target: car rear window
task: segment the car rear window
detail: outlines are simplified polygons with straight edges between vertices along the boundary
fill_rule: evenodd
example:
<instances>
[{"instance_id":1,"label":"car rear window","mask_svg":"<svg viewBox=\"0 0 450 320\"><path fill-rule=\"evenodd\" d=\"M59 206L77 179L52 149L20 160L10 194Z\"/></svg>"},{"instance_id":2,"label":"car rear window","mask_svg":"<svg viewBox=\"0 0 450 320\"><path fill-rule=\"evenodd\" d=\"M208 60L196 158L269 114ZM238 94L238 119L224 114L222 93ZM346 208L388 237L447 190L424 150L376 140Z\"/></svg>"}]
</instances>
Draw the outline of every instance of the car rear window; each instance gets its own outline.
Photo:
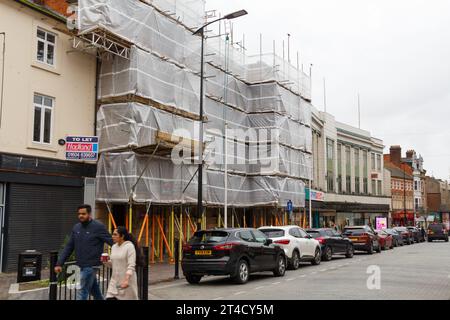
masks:
<instances>
[{"instance_id":1,"label":"car rear window","mask_svg":"<svg viewBox=\"0 0 450 320\"><path fill-rule=\"evenodd\" d=\"M443 224L430 224L428 228L434 231L440 231L445 228L445 225Z\"/></svg>"},{"instance_id":2,"label":"car rear window","mask_svg":"<svg viewBox=\"0 0 450 320\"><path fill-rule=\"evenodd\" d=\"M281 229L258 229L262 232L269 238L275 238L284 237L285 235L285 231Z\"/></svg>"},{"instance_id":3,"label":"car rear window","mask_svg":"<svg viewBox=\"0 0 450 320\"><path fill-rule=\"evenodd\" d=\"M344 229L344 232L342 232L346 235L359 235L367 232L366 231L364 228L356 228L354 229Z\"/></svg>"},{"instance_id":4,"label":"car rear window","mask_svg":"<svg viewBox=\"0 0 450 320\"><path fill-rule=\"evenodd\" d=\"M193 238L190 241L191 244L210 243L217 243L226 241L228 237L228 232L224 231L201 231L195 233Z\"/></svg>"},{"instance_id":5,"label":"car rear window","mask_svg":"<svg viewBox=\"0 0 450 320\"><path fill-rule=\"evenodd\" d=\"M307 233L309 234L314 238L318 238L322 236L320 232L318 231L312 230L308 230Z\"/></svg>"}]
</instances>

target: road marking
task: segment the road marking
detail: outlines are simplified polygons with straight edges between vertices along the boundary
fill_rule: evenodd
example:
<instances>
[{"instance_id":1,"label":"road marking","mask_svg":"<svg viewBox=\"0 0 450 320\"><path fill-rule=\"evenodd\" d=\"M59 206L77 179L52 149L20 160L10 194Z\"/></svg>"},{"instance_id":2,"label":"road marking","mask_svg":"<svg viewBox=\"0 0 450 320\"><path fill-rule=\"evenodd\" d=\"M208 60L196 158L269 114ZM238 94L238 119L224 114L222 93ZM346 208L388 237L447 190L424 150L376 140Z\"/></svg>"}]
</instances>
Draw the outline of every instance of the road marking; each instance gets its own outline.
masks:
<instances>
[{"instance_id":1,"label":"road marking","mask_svg":"<svg viewBox=\"0 0 450 320\"><path fill-rule=\"evenodd\" d=\"M258 290L266 287L267 286L261 286L254 288L254 290Z\"/></svg>"},{"instance_id":2,"label":"road marking","mask_svg":"<svg viewBox=\"0 0 450 320\"><path fill-rule=\"evenodd\" d=\"M300 276L301 278L306 277L306 275L302 275Z\"/></svg>"},{"instance_id":3,"label":"road marking","mask_svg":"<svg viewBox=\"0 0 450 320\"><path fill-rule=\"evenodd\" d=\"M328 270L326 267L325 269L322 269L318 271L320 272L324 272Z\"/></svg>"},{"instance_id":4,"label":"road marking","mask_svg":"<svg viewBox=\"0 0 450 320\"><path fill-rule=\"evenodd\" d=\"M341 264L336 267L343 267L345 265Z\"/></svg>"},{"instance_id":5,"label":"road marking","mask_svg":"<svg viewBox=\"0 0 450 320\"><path fill-rule=\"evenodd\" d=\"M281 283L282 282L276 282L272 283L272 285L277 285Z\"/></svg>"},{"instance_id":6,"label":"road marking","mask_svg":"<svg viewBox=\"0 0 450 320\"><path fill-rule=\"evenodd\" d=\"M183 286L187 284L185 283L177 283L179 284L174 284L168 285L157 287L152 288L152 286L149 286L151 290L158 290L168 288L180 286Z\"/></svg>"},{"instance_id":7,"label":"road marking","mask_svg":"<svg viewBox=\"0 0 450 320\"><path fill-rule=\"evenodd\" d=\"M234 295L238 295L246 293L246 291L242 291L234 293Z\"/></svg>"},{"instance_id":8,"label":"road marking","mask_svg":"<svg viewBox=\"0 0 450 320\"><path fill-rule=\"evenodd\" d=\"M224 298L222 297L218 297L216 298L212 299L214 300L219 300Z\"/></svg>"},{"instance_id":9,"label":"road marking","mask_svg":"<svg viewBox=\"0 0 450 320\"><path fill-rule=\"evenodd\" d=\"M290 278L288 279L284 280L286 281L292 281L296 279L294 278Z\"/></svg>"}]
</instances>

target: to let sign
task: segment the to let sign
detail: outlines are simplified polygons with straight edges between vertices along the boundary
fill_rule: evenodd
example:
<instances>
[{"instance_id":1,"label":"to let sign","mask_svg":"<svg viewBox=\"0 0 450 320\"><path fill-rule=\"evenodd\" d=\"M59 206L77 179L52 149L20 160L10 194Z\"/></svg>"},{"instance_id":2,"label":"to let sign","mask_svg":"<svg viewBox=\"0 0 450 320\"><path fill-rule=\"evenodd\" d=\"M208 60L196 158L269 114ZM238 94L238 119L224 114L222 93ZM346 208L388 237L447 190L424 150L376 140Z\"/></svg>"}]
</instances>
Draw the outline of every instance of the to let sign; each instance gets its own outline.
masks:
<instances>
[{"instance_id":1,"label":"to let sign","mask_svg":"<svg viewBox=\"0 0 450 320\"><path fill-rule=\"evenodd\" d=\"M67 136L66 139L66 160L76 160L93 161L97 161L98 157L98 137L94 136Z\"/></svg>"}]
</instances>

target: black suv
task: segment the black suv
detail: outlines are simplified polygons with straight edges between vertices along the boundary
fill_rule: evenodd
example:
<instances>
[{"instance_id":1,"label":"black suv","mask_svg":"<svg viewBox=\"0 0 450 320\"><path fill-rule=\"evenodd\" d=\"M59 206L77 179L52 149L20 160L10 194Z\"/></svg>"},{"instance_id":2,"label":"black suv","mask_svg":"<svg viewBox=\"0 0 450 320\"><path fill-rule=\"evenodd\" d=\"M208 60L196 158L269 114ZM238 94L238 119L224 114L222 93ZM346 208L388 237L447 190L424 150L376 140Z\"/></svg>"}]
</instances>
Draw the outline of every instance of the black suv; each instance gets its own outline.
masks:
<instances>
[{"instance_id":1,"label":"black suv","mask_svg":"<svg viewBox=\"0 0 450 320\"><path fill-rule=\"evenodd\" d=\"M427 234L428 238L428 242L432 242L434 240L444 240L448 243L449 239L448 231L445 224L441 223L433 223L428 225L428 230Z\"/></svg>"},{"instance_id":2,"label":"black suv","mask_svg":"<svg viewBox=\"0 0 450 320\"><path fill-rule=\"evenodd\" d=\"M233 229L213 229L197 231L187 244L183 246L183 250L182 269L187 281L192 284L196 284L200 282L201 278L206 275L229 275L237 283L246 283L249 278L249 274L253 272L268 271L273 271L275 276L284 276L286 268L286 257L283 249L277 245L273 244L271 239L259 230L251 228L235 228Z\"/></svg>"}]
</instances>

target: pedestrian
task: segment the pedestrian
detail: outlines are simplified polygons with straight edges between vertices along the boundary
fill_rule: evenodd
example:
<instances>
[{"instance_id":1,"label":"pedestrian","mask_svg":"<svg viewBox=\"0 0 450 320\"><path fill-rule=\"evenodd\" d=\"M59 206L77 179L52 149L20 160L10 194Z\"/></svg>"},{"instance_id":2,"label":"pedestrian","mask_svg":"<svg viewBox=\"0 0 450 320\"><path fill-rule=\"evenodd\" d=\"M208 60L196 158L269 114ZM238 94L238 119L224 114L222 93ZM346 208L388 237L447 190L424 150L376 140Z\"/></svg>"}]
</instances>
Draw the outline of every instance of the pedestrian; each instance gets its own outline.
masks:
<instances>
[{"instance_id":1,"label":"pedestrian","mask_svg":"<svg viewBox=\"0 0 450 320\"><path fill-rule=\"evenodd\" d=\"M121 226L114 230L112 237L115 244L112 246L110 260L107 264L112 268L112 274L108 288L106 298L108 300L138 300L138 293L136 269L137 262L141 261L142 257L142 254L138 245L133 236L129 233L125 227Z\"/></svg>"},{"instance_id":2,"label":"pedestrian","mask_svg":"<svg viewBox=\"0 0 450 320\"><path fill-rule=\"evenodd\" d=\"M79 222L73 228L68 242L59 257L55 268L55 272L60 273L64 264L69 256L75 251L76 264L80 269L80 288L77 294L77 300L87 300L90 293L95 300L105 300L100 290L96 277L96 267L101 266L101 258L104 248L104 244L113 245L112 237L103 224L93 219L91 215L92 209L90 205L85 204L78 207L78 218Z\"/></svg>"},{"instance_id":3,"label":"pedestrian","mask_svg":"<svg viewBox=\"0 0 450 320\"><path fill-rule=\"evenodd\" d=\"M426 233L425 229L424 228L422 224L421 228L421 232L423 241L425 241Z\"/></svg>"}]
</instances>

